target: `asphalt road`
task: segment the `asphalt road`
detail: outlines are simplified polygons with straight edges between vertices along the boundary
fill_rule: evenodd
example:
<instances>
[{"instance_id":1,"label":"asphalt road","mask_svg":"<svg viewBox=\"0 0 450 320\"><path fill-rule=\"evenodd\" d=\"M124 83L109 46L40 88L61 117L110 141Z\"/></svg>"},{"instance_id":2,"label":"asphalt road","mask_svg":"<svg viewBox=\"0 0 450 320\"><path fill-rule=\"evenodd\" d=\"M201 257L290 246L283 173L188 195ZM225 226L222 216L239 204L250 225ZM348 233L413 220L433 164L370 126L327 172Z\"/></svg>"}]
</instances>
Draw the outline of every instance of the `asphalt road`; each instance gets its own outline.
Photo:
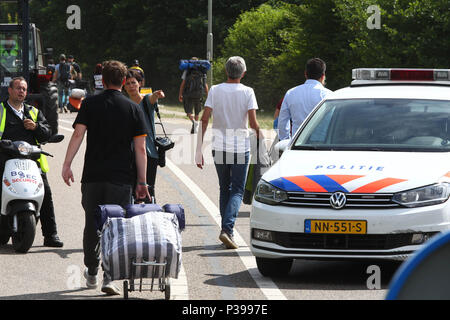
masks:
<instances>
[{"instance_id":1,"label":"asphalt road","mask_svg":"<svg viewBox=\"0 0 450 320\"><path fill-rule=\"evenodd\" d=\"M172 280L171 299L194 300L263 300L267 299L286 300L375 300L384 299L389 282L400 264L392 262L341 262L296 260L289 276L273 279L262 277L256 269L256 265L248 247L250 206L242 204L236 226L236 240L241 247L237 250L226 250L219 241L218 208L219 191L216 173L207 150L205 167L202 171L194 165L194 135L189 134L190 122L186 120L162 117L167 131L177 144L168 154L167 167L157 169L156 196L158 204L179 203L184 205L186 217L186 230L182 233L183 251L183 267L179 278ZM42 299L119 299L123 296L107 297L98 289L87 289L82 275L83 269L82 235L84 222L84 215L81 205L80 181L84 155L84 142L72 166L76 181L71 187L65 185L60 175L63 160L71 134L71 126L76 114L61 114L60 119L60 133L67 135L62 143L45 145L43 149L56 156L49 160L51 170L48 176L53 192L59 236L65 242L62 249L44 247L39 224L34 245L27 254L15 254L11 243L0 247L0 299L17 300ZM130 299L163 299L165 294L158 292L130 292ZM379 273L374 273L374 267Z\"/></svg>"}]
</instances>

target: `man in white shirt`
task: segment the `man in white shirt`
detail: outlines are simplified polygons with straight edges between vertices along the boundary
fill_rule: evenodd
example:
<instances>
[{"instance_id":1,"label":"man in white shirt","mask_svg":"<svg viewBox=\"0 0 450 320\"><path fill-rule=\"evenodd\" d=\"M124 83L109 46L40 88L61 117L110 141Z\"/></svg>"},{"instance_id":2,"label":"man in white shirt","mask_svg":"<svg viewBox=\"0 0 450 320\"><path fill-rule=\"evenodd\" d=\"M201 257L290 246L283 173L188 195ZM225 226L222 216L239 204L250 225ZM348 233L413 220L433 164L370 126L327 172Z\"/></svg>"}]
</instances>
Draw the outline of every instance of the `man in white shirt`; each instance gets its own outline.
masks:
<instances>
[{"instance_id":1,"label":"man in white shirt","mask_svg":"<svg viewBox=\"0 0 450 320\"><path fill-rule=\"evenodd\" d=\"M295 87L287 91L283 100L278 120L279 140L290 139L292 134L293 136L297 130L315 106L326 97L326 95L332 92L332 91L324 87L325 81L325 77L326 65L324 61L318 58L314 58L307 61L305 74L306 80L304 84ZM292 129L291 124L290 119L292 119Z\"/></svg>"},{"instance_id":2,"label":"man in white shirt","mask_svg":"<svg viewBox=\"0 0 450 320\"><path fill-rule=\"evenodd\" d=\"M213 115L213 138L212 149L215 165L219 180L220 194L220 211L222 218L222 228L219 238L229 250L238 248L233 239L233 229L243 197L246 175L249 162L250 142L248 127L248 121L258 137L260 136L259 125L256 119L256 111L258 107L253 89L240 83L246 71L246 65L244 59L240 57L230 57L226 63L227 81L211 87L205 105L201 120L202 126L199 134L195 160L198 167L202 168L204 164L202 150L203 137L207 129L210 116Z\"/></svg>"}]
</instances>

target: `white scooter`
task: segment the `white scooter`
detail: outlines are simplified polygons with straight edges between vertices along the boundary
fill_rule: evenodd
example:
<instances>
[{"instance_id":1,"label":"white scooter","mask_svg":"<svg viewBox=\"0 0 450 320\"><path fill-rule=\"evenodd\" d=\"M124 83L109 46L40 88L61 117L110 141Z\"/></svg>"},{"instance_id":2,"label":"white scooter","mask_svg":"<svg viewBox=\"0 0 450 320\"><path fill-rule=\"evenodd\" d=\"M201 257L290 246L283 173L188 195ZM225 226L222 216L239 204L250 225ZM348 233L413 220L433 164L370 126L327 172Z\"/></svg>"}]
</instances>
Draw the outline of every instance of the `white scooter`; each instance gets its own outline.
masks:
<instances>
[{"instance_id":1,"label":"white scooter","mask_svg":"<svg viewBox=\"0 0 450 320\"><path fill-rule=\"evenodd\" d=\"M36 224L44 197L44 187L40 169L35 160L39 159L41 155L53 156L41 150L39 147L23 141L18 141L0 140L0 152L6 155L6 161L3 173L2 182L0 221L0 245L7 244L11 236L13 247L16 252L25 253L29 250L34 241L36 229ZM55 135L48 142L59 142L65 137L61 135Z\"/></svg>"}]
</instances>

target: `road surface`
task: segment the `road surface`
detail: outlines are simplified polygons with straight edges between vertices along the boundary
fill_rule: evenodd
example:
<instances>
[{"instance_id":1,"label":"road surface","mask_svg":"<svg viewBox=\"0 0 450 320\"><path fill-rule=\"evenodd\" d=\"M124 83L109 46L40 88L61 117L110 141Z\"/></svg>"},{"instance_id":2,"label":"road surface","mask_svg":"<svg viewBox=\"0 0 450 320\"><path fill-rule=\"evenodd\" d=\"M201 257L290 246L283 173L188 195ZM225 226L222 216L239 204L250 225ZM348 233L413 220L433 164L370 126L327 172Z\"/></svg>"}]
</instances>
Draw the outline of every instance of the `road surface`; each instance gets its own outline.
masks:
<instances>
[{"instance_id":1,"label":"road surface","mask_svg":"<svg viewBox=\"0 0 450 320\"><path fill-rule=\"evenodd\" d=\"M190 121L182 119L166 117L162 114L166 130L177 144L168 154L166 167L157 169L156 198L159 204L180 203L185 207L186 228L182 235L183 248L182 259L182 270L178 279L172 279L171 299L178 300L357 300L384 300L389 282L400 264L393 262L369 262L296 261L289 275L281 278L265 278L260 275L249 249L249 224L250 206L242 204L236 224L236 240L240 247L236 250L226 250L218 239L220 219L218 209L219 190L216 172L208 150L205 154L206 167L201 171L194 164L195 135L190 134ZM84 155L84 142L77 155L72 166L76 181L71 187L65 185L60 174L65 153L72 131L72 124L76 114L60 114L60 132L67 137L62 143L45 145L44 149L56 156L50 159L49 181L52 187L59 235L64 243L63 249L44 247L39 224L37 228L37 235L33 246L27 254L16 254L10 243L0 247L0 299L15 300L44 299L60 300L71 299L120 299L124 296L105 297L100 288L92 290L86 288L82 273L84 269L82 245L84 215L81 205L80 181ZM164 293L157 292L130 292L130 299L164 299ZM120 288L123 282L117 281Z\"/></svg>"}]
</instances>

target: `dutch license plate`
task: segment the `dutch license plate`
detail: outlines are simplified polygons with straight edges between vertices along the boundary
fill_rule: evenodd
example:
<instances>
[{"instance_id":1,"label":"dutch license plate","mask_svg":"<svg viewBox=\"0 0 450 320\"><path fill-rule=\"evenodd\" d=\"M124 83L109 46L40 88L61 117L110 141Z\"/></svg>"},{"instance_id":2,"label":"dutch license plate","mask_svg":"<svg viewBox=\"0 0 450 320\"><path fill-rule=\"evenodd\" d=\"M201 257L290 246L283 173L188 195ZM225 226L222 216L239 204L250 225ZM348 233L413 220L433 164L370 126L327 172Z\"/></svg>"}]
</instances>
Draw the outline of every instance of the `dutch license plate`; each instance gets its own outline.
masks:
<instances>
[{"instance_id":1,"label":"dutch license plate","mask_svg":"<svg viewBox=\"0 0 450 320\"><path fill-rule=\"evenodd\" d=\"M367 234L367 221L361 220L315 220L309 219L305 221L305 233L316 233L339 234Z\"/></svg>"}]
</instances>

